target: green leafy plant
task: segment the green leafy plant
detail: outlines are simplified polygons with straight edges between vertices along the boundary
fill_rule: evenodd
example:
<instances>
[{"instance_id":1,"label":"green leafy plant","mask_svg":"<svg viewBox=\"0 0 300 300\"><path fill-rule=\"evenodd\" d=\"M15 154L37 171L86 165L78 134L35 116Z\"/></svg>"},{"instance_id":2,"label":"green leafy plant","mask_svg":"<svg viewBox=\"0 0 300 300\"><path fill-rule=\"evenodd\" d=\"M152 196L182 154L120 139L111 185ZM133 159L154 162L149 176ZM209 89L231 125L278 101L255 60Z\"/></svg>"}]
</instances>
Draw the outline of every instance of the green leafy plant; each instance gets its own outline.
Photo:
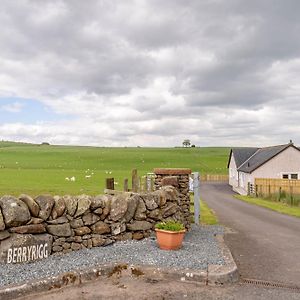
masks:
<instances>
[{"instance_id":1,"label":"green leafy plant","mask_svg":"<svg viewBox=\"0 0 300 300\"><path fill-rule=\"evenodd\" d=\"M185 229L184 225L182 223L174 221L168 221L164 222L156 223L155 228L163 230L174 231L181 231Z\"/></svg>"}]
</instances>

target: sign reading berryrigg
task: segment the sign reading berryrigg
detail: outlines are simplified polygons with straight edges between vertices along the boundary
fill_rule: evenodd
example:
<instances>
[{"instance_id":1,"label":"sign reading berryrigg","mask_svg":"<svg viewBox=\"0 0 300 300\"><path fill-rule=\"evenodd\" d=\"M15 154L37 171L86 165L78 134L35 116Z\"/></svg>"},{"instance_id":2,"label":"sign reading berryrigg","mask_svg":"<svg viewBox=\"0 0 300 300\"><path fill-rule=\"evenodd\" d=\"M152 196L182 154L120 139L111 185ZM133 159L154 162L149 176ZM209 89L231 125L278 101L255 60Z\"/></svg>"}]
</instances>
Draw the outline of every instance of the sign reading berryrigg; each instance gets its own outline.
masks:
<instances>
[{"instance_id":1,"label":"sign reading berryrigg","mask_svg":"<svg viewBox=\"0 0 300 300\"><path fill-rule=\"evenodd\" d=\"M32 261L40 259L47 258L49 253L48 250L48 244L46 243L41 243L43 244L27 246L19 247L13 247L8 249L7 254L7 261L6 261L8 264L13 263L20 263Z\"/></svg>"},{"instance_id":2,"label":"sign reading berryrigg","mask_svg":"<svg viewBox=\"0 0 300 300\"><path fill-rule=\"evenodd\" d=\"M29 234L25 235L17 234L12 234L9 238L0 242L0 262L9 264L24 263L39 260L46 258L51 254L52 240L51 235L47 234L43 234L33 235Z\"/></svg>"}]
</instances>

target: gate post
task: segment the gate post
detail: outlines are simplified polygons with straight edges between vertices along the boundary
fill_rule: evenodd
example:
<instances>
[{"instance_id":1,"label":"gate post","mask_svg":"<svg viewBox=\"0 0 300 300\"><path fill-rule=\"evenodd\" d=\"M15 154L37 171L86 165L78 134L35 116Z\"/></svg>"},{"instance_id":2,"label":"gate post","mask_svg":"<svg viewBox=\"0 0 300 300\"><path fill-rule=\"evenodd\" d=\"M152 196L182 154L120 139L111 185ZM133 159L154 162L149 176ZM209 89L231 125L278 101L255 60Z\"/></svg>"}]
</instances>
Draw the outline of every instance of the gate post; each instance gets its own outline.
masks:
<instances>
[{"instance_id":1,"label":"gate post","mask_svg":"<svg viewBox=\"0 0 300 300\"><path fill-rule=\"evenodd\" d=\"M194 172L193 175L193 182L194 200L194 221L196 225L200 225L200 223L199 221L201 213L200 208L200 179L199 174L198 172Z\"/></svg>"}]
</instances>

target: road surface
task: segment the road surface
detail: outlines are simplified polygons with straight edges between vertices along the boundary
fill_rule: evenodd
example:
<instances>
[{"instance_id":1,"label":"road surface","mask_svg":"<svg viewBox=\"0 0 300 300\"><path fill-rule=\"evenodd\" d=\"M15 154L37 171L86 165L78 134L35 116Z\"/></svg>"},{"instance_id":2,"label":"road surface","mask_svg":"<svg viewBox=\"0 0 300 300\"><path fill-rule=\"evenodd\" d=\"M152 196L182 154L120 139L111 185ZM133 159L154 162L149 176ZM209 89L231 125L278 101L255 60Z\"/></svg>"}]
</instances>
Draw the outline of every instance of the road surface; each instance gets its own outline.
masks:
<instances>
[{"instance_id":1,"label":"road surface","mask_svg":"<svg viewBox=\"0 0 300 300\"><path fill-rule=\"evenodd\" d=\"M225 239L226 243L229 247L238 266L240 274L243 278L257 279L288 284L300 285L300 219L282 214L235 199L234 194L228 184L224 183L204 182L201 185L201 196L216 213L221 224L233 230L231 234L226 234Z\"/></svg>"}]
</instances>

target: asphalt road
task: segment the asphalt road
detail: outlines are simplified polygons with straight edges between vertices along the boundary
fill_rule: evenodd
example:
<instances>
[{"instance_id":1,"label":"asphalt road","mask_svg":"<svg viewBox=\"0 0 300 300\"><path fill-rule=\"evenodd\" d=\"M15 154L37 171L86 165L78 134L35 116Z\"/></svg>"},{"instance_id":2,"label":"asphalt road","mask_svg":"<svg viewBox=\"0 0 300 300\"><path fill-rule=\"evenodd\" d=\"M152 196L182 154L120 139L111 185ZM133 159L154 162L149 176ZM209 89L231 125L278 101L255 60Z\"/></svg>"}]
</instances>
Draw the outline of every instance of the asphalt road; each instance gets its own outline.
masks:
<instances>
[{"instance_id":1,"label":"asphalt road","mask_svg":"<svg viewBox=\"0 0 300 300\"><path fill-rule=\"evenodd\" d=\"M257 279L288 284L293 284L300 287L300 219L288 216L238 200L233 197L234 193L228 184L224 183L218 183L209 182L201 184L201 196L216 213L221 224L225 225L230 233L225 235L225 240L230 249L237 264L241 277L244 278Z\"/></svg>"}]
</instances>

